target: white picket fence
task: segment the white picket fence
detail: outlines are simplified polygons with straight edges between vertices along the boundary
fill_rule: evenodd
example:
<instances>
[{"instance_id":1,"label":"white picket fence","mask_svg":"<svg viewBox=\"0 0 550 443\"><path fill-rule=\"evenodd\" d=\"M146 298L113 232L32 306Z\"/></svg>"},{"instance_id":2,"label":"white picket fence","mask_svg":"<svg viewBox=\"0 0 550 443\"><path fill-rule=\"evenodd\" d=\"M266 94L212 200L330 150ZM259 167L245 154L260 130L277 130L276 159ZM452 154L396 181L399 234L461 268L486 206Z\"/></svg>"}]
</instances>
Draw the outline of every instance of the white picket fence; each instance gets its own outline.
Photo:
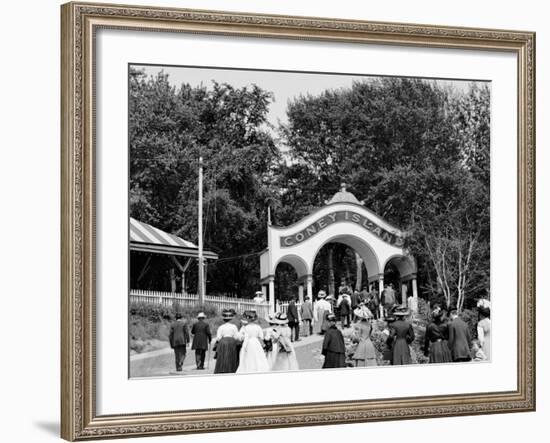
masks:
<instances>
[{"instance_id":1,"label":"white picket fence","mask_svg":"<svg viewBox=\"0 0 550 443\"><path fill-rule=\"evenodd\" d=\"M183 306L197 304L199 295L186 293L174 293L158 291L140 290L132 289L130 292L130 302L138 302L160 304L166 306L171 306L176 302ZM205 303L215 305L219 313L224 309L234 309L237 313L241 313L247 310L255 310L259 318L267 318L269 311L269 305L266 303L259 304L249 299L235 298L220 296L207 296L205 298Z\"/></svg>"},{"instance_id":2,"label":"white picket fence","mask_svg":"<svg viewBox=\"0 0 550 443\"><path fill-rule=\"evenodd\" d=\"M276 304L276 311L279 312L285 312L285 314L288 310L288 302L281 302L277 301ZM301 309L301 304L300 302L296 302L297 309L299 314Z\"/></svg>"}]
</instances>

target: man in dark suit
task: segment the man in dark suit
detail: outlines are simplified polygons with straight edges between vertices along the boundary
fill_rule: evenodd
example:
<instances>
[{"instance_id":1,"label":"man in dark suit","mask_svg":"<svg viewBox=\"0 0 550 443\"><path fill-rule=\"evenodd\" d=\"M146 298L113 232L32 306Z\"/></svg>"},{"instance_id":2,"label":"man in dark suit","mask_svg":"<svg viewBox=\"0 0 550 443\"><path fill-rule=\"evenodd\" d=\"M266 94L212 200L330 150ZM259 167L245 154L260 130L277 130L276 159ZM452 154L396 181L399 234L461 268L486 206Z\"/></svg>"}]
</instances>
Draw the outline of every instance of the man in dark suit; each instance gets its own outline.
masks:
<instances>
[{"instance_id":1,"label":"man in dark suit","mask_svg":"<svg viewBox=\"0 0 550 443\"><path fill-rule=\"evenodd\" d=\"M343 335L336 325L336 318L334 314L329 313L327 319L330 325L325 334L325 335L322 347L322 354L325 358L322 368L340 368L345 367L345 345Z\"/></svg>"},{"instance_id":2,"label":"man in dark suit","mask_svg":"<svg viewBox=\"0 0 550 443\"><path fill-rule=\"evenodd\" d=\"M205 314L201 312L197 315L198 321L192 325L191 333L193 336L192 348L195 352L196 365L198 370L204 369L206 351L208 350L212 337L209 325L205 320L206 318Z\"/></svg>"},{"instance_id":3,"label":"man in dark suit","mask_svg":"<svg viewBox=\"0 0 550 443\"><path fill-rule=\"evenodd\" d=\"M178 312L176 314L176 320L171 324L169 336L170 347L174 350L175 356L176 371L181 373L186 353L186 349L190 339L187 324L183 318L182 313Z\"/></svg>"},{"instance_id":4,"label":"man in dark suit","mask_svg":"<svg viewBox=\"0 0 550 443\"><path fill-rule=\"evenodd\" d=\"M471 360L471 354L470 350L471 346L471 337L468 326L458 315L457 310L452 310L450 314L451 321L449 324L449 335L448 344L454 362L465 362Z\"/></svg>"},{"instance_id":5,"label":"man in dark suit","mask_svg":"<svg viewBox=\"0 0 550 443\"><path fill-rule=\"evenodd\" d=\"M291 341L300 341L299 334L300 329L299 324L299 319L297 306L295 302L295 298L293 296L289 302L288 308L287 312L288 324L291 330Z\"/></svg>"}]
</instances>

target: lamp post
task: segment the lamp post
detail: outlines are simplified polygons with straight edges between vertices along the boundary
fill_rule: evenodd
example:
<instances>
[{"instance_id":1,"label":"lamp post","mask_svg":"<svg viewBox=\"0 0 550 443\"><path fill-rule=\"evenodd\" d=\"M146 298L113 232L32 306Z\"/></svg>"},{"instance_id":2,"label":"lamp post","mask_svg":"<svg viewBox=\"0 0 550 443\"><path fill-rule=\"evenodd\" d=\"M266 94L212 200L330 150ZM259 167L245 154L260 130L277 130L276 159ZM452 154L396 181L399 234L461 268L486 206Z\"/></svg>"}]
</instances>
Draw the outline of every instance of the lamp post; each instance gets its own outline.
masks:
<instances>
[{"instance_id":1,"label":"lamp post","mask_svg":"<svg viewBox=\"0 0 550 443\"><path fill-rule=\"evenodd\" d=\"M205 297L204 274L203 240L203 159L201 155L199 158L198 196L198 289L199 303L204 305Z\"/></svg>"}]
</instances>

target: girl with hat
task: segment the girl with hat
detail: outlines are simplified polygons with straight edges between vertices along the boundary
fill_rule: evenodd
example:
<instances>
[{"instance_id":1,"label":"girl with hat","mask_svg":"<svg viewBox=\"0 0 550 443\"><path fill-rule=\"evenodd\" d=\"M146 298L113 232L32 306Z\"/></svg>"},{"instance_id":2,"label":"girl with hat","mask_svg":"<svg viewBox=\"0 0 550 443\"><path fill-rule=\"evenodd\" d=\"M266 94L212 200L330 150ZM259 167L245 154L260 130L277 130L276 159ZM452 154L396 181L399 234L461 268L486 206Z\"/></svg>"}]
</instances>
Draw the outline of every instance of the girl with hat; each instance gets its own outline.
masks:
<instances>
[{"instance_id":1,"label":"girl with hat","mask_svg":"<svg viewBox=\"0 0 550 443\"><path fill-rule=\"evenodd\" d=\"M234 316L231 310L225 309L222 312L222 318L224 323L217 330L215 347L216 353L216 363L214 373L232 373L236 372L239 364L238 355L239 357L238 348L239 332L236 325L231 322Z\"/></svg>"},{"instance_id":2,"label":"girl with hat","mask_svg":"<svg viewBox=\"0 0 550 443\"><path fill-rule=\"evenodd\" d=\"M268 366L271 368L273 361L273 352L274 344L278 337L277 325L275 319L275 314L271 313L268 317L267 320L269 324L268 328L263 329L264 337L263 343L264 345L264 349L268 363Z\"/></svg>"},{"instance_id":3,"label":"girl with hat","mask_svg":"<svg viewBox=\"0 0 550 443\"><path fill-rule=\"evenodd\" d=\"M264 339L263 329L257 323L257 316L256 311L251 310L244 313L244 318L248 323L241 328L240 334L243 341L239 357L239 366L236 373L265 372L269 370L268 363L262 344Z\"/></svg>"},{"instance_id":4,"label":"girl with hat","mask_svg":"<svg viewBox=\"0 0 550 443\"><path fill-rule=\"evenodd\" d=\"M273 340L273 347L271 364L270 369L273 371L283 371L298 370L299 368L294 347L291 340L292 331L288 325L288 316L284 313L277 313L273 321L276 325L276 339Z\"/></svg>"},{"instance_id":5,"label":"girl with hat","mask_svg":"<svg viewBox=\"0 0 550 443\"><path fill-rule=\"evenodd\" d=\"M356 367L373 366L377 366L376 353L374 346L371 340L372 326L370 320L373 316L370 310L362 303L353 311L354 315L359 321L353 325L354 329L353 340L358 342L353 358Z\"/></svg>"},{"instance_id":6,"label":"girl with hat","mask_svg":"<svg viewBox=\"0 0 550 443\"><path fill-rule=\"evenodd\" d=\"M393 315L396 319L391 326L389 341L392 351L392 357L391 361L392 365L400 365L411 364L412 360L409 346L414 340L415 336L413 328L411 323L405 319L409 314L408 308L400 307L392 311Z\"/></svg>"},{"instance_id":7,"label":"girl with hat","mask_svg":"<svg viewBox=\"0 0 550 443\"><path fill-rule=\"evenodd\" d=\"M425 335L424 346L424 355L429 356L429 363L444 363L451 362L452 358L450 350L448 346L448 325L443 320L443 311L438 305L432 312L432 322L428 324Z\"/></svg>"}]
</instances>

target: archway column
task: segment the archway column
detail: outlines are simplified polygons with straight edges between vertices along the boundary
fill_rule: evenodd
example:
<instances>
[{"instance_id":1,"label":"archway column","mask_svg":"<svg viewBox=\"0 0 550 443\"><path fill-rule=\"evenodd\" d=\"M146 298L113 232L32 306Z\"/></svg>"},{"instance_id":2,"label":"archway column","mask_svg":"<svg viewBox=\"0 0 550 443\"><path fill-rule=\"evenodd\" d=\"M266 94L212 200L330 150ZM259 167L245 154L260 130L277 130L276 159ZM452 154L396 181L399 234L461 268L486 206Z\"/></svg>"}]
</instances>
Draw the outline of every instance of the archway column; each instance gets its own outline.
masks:
<instances>
[{"instance_id":1,"label":"archway column","mask_svg":"<svg viewBox=\"0 0 550 443\"><path fill-rule=\"evenodd\" d=\"M299 303L303 303L304 299L304 285L300 283L298 286L298 299Z\"/></svg>"},{"instance_id":2,"label":"archway column","mask_svg":"<svg viewBox=\"0 0 550 443\"><path fill-rule=\"evenodd\" d=\"M307 290L306 294L310 297L310 300L313 300L313 296L312 281L313 280L312 275L307 275L306 278Z\"/></svg>"},{"instance_id":3,"label":"archway column","mask_svg":"<svg viewBox=\"0 0 550 443\"><path fill-rule=\"evenodd\" d=\"M413 295L411 303L411 310L415 312L419 311L418 310L418 297L417 284L416 275L412 280L412 289Z\"/></svg>"},{"instance_id":4,"label":"archway column","mask_svg":"<svg viewBox=\"0 0 550 443\"><path fill-rule=\"evenodd\" d=\"M271 314L275 312L275 287L274 282L275 276L271 275L273 276L269 276L269 300L270 312Z\"/></svg>"},{"instance_id":5,"label":"archway column","mask_svg":"<svg viewBox=\"0 0 550 443\"><path fill-rule=\"evenodd\" d=\"M382 294L384 290L384 274L382 273L378 275L378 279L379 301L380 301L379 308L379 318L385 318L384 313L384 308L382 302L381 304Z\"/></svg>"}]
</instances>

